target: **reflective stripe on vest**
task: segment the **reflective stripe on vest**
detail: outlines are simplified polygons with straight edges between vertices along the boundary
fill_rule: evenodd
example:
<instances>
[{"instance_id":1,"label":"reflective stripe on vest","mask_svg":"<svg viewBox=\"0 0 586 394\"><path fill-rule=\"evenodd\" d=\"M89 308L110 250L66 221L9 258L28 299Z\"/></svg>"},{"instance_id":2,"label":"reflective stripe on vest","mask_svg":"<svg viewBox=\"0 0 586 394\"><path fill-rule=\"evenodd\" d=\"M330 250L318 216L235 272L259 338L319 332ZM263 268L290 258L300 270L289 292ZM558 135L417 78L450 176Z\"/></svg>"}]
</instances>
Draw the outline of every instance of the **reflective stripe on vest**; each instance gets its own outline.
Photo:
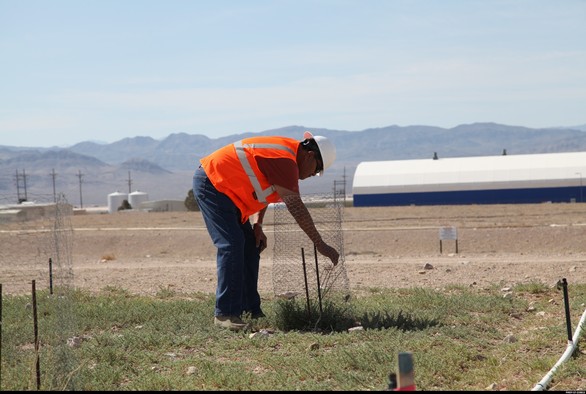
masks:
<instances>
[{"instance_id":1,"label":"reflective stripe on vest","mask_svg":"<svg viewBox=\"0 0 586 394\"><path fill-rule=\"evenodd\" d=\"M285 146L278 144L243 144L241 139L233 144L240 162L252 185L254 190L255 198L262 203L267 203L266 198L275 191L274 185L270 185L267 189L262 189L261 185L248 160L245 148L256 149L273 149L286 151L290 152L295 157L295 152Z\"/></svg>"}]
</instances>

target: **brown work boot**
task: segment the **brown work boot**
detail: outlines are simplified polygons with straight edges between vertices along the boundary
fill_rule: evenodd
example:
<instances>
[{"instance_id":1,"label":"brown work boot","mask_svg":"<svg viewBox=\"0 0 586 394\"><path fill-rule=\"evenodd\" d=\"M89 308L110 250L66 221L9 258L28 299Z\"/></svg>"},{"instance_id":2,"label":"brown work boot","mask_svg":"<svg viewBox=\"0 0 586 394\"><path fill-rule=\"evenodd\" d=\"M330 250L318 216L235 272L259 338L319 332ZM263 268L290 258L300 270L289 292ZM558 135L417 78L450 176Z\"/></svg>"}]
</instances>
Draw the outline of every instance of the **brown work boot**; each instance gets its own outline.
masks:
<instances>
[{"instance_id":1,"label":"brown work boot","mask_svg":"<svg viewBox=\"0 0 586 394\"><path fill-rule=\"evenodd\" d=\"M214 324L219 327L227 328L233 331L239 331L247 328L248 324L243 322L240 317L236 316L215 316L214 320Z\"/></svg>"}]
</instances>

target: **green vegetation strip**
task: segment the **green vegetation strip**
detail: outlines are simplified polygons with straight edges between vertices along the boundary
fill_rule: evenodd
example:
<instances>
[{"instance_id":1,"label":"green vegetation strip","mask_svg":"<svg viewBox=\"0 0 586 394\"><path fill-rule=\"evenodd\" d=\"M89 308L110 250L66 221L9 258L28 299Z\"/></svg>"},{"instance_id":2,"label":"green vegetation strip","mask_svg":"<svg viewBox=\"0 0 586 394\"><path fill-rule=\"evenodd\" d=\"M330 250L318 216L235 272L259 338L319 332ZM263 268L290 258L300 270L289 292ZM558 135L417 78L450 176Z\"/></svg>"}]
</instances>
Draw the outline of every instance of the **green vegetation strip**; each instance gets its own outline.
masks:
<instances>
[{"instance_id":1,"label":"green vegetation strip","mask_svg":"<svg viewBox=\"0 0 586 394\"><path fill-rule=\"evenodd\" d=\"M267 297L263 303L267 317L252 321L252 330L245 332L232 332L212 326L214 295L201 293L181 294L162 288L155 297L134 296L119 288L105 288L98 294L75 291L38 292L41 390L255 390L383 390L388 387L388 375L396 370L398 352L413 352L416 390L530 390L555 363L566 348L567 335L562 292L554 287L533 283L515 287L506 292L498 286L490 289L475 289L457 286L441 289L365 289L350 298L332 293L323 304L322 315L314 302L308 314L305 299L285 300ZM36 390L31 297L5 296L3 301L2 390ZM557 390L583 390L586 371L585 355L579 351L558 370L548 389ZM569 285L571 318L575 325L586 306L586 285Z\"/></svg>"}]
</instances>

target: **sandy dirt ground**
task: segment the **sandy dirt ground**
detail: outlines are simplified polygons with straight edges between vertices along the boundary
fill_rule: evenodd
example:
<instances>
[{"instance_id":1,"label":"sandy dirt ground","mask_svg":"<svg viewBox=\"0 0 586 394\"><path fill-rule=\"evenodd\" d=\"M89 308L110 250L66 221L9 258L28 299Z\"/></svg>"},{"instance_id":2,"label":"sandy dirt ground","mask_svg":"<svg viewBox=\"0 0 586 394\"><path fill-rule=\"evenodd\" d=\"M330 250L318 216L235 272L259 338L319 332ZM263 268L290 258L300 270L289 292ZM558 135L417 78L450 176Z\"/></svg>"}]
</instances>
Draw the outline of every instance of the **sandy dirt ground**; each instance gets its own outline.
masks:
<instances>
[{"instance_id":1,"label":"sandy dirt ground","mask_svg":"<svg viewBox=\"0 0 586 394\"><path fill-rule=\"evenodd\" d=\"M538 282L553 286L560 279L567 278L568 283L586 283L586 204L545 204L507 205L353 208L344 208L342 222L344 246L343 256L351 290L358 291L374 287L421 287L442 288L453 284L485 288L496 285L505 287L520 283ZM52 280L66 279L73 286L95 292L111 286L123 288L134 294L154 295L163 289L178 292L214 292L216 283L215 268L215 251L199 212L141 212L125 211L109 214L75 212L73 216L61 218L57 225L49 220L36 220L0 224L0 279L4 294L23 294L31 292L31 281L35 280L37 289L50 286L48 258L59 248L59 268L66 268L65 273ZM259 288L261 294L272 295L273 231L272 215L268 214L264 226L270 246L262 255ZM440 228L455 227L458 241L447 239L442 241L440 250Z\"/></svg>"}]
</instances>

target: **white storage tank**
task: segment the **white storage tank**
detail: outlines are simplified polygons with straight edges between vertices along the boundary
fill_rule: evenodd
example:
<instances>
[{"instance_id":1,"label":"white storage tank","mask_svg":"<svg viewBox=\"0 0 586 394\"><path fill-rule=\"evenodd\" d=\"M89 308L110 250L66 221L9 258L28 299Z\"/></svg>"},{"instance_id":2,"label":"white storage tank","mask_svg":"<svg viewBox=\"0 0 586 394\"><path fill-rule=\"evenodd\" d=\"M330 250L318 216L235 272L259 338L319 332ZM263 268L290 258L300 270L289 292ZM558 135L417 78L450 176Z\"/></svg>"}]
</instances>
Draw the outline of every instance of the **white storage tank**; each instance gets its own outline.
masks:
<instances>
[{"instance_id":1,"label":"white storage tank","mask_svg":"<svg viewBox=\"0 0 586 394\"><path fill-rule=\"evenodd\" d=\"M108 212L111 213L117 212L119 207L122 205L123 201L128 199L128 194L117 191L108 195Z\"/></svg>"},{"instance_id":2,"label":"white storage tank","mask_svg":"<svg viewBox=\"0 0 586 394\"><path fill-rule=\"evenodd\" d=\"M134 209L138 209L140 204L143 202L148 201L148 194L144 192L141 192L137 190L129 194L129 202L133 210Z\"/></svg>"}]
</instances>

